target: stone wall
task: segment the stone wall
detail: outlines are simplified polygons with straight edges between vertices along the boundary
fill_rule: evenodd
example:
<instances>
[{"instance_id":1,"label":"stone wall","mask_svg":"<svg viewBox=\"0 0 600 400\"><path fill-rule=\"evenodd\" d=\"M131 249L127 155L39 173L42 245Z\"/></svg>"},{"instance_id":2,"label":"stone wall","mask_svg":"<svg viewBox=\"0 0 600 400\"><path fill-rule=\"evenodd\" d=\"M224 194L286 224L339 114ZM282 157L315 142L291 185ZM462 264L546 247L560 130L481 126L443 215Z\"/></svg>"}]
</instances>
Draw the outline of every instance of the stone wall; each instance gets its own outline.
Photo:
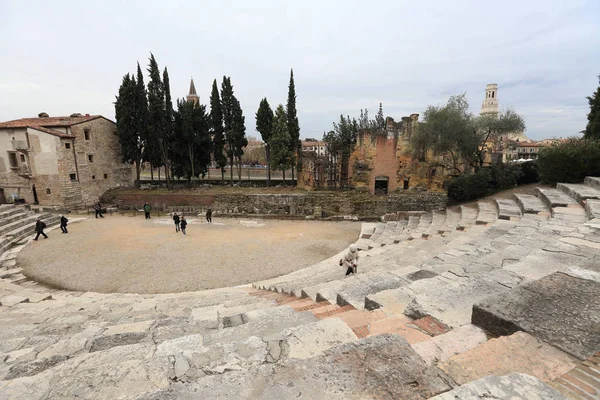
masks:
<instances>
[{"instance_id":1,"label":"stone wall","mask_svg":"<svg viewBox=\"0 0 600 400\"><path fill-rule=\"evenodd\" d=\"M444 209L447 202L447 197L444 193L422 192L407 192L385 196L373 196L367 193L354 191L348 192L312 192L301 194L192 194L162 193L158 194L123 191L117 191L115 195L115 203L124 208L141 208L144 202L148 202L153 208L163 209L175 206L193 206L199 208L210 208L218 212L226 214L252 214L291 215L306 216L315 214L315 209L323 211L324 216L347 215L355 215L361 217L378 217L386 213L402 211L427 211Z\"/></svg>"}]
</instances>

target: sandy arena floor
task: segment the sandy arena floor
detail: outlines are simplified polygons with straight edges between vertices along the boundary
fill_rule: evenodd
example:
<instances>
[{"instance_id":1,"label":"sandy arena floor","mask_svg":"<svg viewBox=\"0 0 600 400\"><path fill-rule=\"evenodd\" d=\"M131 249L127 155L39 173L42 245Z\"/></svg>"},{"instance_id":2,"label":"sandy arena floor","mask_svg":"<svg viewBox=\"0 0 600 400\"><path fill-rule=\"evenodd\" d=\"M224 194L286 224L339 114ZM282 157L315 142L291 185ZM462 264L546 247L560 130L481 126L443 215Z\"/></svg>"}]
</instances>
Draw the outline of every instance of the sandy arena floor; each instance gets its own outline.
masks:
<instances>
[{"instance_id":1,"label":"sandy arena floor","mask_svg":"<svg viewBox=\"0 0 600 400\"><path fill-rule=\"evenodd\" d=\"M282 275L307 266L331 256L343 249L356 240L360 232L360 222L333 222L215 219L211 225L204 223L202 218L188 219L187 237L175 233L174 224L164 217L146 220L142 217L127 217L114 215L101 219L92 219L68 225L69 234L64 234L58 229L48 232L49 239L40 239L27 245L18 256L17 265L23 267L24 274L33 279L59 288L81 291L147 293L162 293L192 291L245 284Z\"/></svg>"}]
</instances>

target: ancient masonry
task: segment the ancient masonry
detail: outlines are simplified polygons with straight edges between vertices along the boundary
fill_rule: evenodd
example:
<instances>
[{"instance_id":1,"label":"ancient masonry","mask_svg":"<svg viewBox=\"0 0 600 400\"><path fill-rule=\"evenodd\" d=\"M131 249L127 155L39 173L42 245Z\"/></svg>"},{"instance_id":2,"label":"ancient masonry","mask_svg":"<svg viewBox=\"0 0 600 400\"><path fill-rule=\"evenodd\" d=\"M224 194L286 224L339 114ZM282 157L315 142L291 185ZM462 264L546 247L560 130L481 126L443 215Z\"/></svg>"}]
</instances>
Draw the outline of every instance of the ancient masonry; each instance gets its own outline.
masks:
<instances>
[{"instance_id":1,"label":"ancient masonry","mask_svg":"<svg viewBox=\"0 0 600 400\"><path fill-rule=\"evenodd\" d=\"M73 114L67 117L50 117L42 112L38 118L27 118L0 123L0 203L6 200L21 199L30 204L61 206L68 209L76 209L95 203L105 191L111 188L132 185L135 177L132 165L122 163L121 154L115 123L99 115L89 115Z\"/></svg>"},{"instance_id":2,"label":"ancient masonry","mask_svg":"<svg viewBox=\"0 0 600 400\"><path fill-rule=\"evenodd\" d=\"M293 273L242 287L187 293L155 295L80 293L47 288L30 281L14 263L18 253L31 237L34 215L14 206L0 206L2 265L0 276L0 399L194 399L483 399L600 399L600 218L600 178L588 177L584 184L558 184L556 188L538 188L536 196L526 195L415 215L381 223L365 223L356 244L360 247L359 274L348 277L335 265L343 253Z\"/></svg>"}]
</instances>

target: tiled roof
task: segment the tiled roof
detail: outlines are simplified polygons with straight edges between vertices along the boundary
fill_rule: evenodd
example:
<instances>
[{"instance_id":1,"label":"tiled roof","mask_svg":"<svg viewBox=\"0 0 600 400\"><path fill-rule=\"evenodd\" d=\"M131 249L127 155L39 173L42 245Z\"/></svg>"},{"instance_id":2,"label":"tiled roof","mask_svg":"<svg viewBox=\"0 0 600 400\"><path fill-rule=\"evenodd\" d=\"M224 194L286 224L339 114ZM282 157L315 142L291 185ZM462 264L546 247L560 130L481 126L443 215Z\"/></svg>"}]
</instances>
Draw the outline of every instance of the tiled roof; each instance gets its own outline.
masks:
<instances>
[{"instance_id":1,"label":"tiled roof","mask_svg":"<svg viewBox=\"0 0 600 400\"><path fill-rule=\"evenodd\" d=\"M538 147L543 146L543 144L536 142L520 142L518 143L519 147Z\"/></svg>"},{"instance_id":2,"label":"tiled roof","mask_svg":"<svg viewBox=\"0 0 600 400\"><path fill-rule=\"evenodd\" d=\"M75 136L67 134L63 132L58 131L40 126L37 126L31 125L26 127L33 129L50 134L56 136L63 138L72 138Z\"/></svg>"},{"instance_id":3,"label":"tiled roof","mask_svg":"<svg viewBox=\"0 0 600 400\"><path fill-rule=\"evenodd\" d=\"M34 126L50 128L55 127L61 127L70 126L89 121L103 117L100 115L90 115L92 116L70 117L57 117L35 118L26 118L4 122L0 122L0 128L19 128L32 127Z\"/></svg>"}]
</instances>

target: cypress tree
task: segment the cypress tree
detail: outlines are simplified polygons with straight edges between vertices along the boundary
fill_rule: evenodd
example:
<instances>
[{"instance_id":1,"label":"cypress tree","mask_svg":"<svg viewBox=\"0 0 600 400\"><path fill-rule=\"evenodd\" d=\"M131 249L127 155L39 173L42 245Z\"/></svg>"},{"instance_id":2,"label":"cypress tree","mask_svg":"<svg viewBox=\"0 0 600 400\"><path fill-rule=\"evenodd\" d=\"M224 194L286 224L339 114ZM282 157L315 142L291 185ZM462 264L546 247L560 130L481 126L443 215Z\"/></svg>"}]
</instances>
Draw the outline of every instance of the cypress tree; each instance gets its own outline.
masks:
<instances>
[{"instance_id":1,"label":"cypress tree","mask_svg":"<svg viewBox=\"0 0 600 400\"><path fill-rule=\"evenodd\" d=\"M163 72L163 90L165 98L164 123L165 123L161 140L161 152L165 169L165 176L167 181L168 189L172 188L172 183L170 177L170 157L173 134L174 114L172 101L170 91L170 81L166 66Z\"/></svg>"},{"instance_id":2,"label":"cypress tree","mask_svg":"<svg viewBox=\"0 0 600 400\"><path fill-rule=\"evenodd\" d=\"M301 157L301 150L300 131L296 108L296 98L294 78L292 68L290 75L290 80L288 88L288 97L286 113L287 115L287 124L288 134L290 137L290 148L292 156L291 164L292 172L292 184L294 184L294 170L296 158L296 154ZM298 170L301 170L301 162L298 162Z\"/></svg>"},{"instance_id":3,"label":"cypress tree","mask_svg":"<svg viewBox=\"0 0 600 400\"><path fill-rule=\"evenodd\" d=\"M225 142L223 124L223 116L220 98L216 78L213 82L210 100L211 111L210 112L210 121L213 144L213 155L216 165L221 169L222 179L222 183L224 183L224 173L227 160L224 151Z\"/></svg>"},{"instance_id":4,"label":"cypress tree","mask_svg":"<svg viewBox=\"0 0 600 400\"><path fill-rule=\"evenodd\" d=\"M267 161L267 186L270 186L271 173L270 144L273 128L274 114L266 98L261 100L256 116L256 129L261 135L262 140L265 144L265 153Z\"/></svg>"},{"instance_id":5,"label":"cypress tree","mask_svg":"<svg viewBox=\"0 0 600 400\"><path fill-rule=\"evenodd\" d=\"M147 95L142 72L138 61L137 66L137 78L135 96L135 117L137 136L136 140L139 156L139 165L145 157L144 153L144 149L149 140L148 111ZM140 169L138 164L136 169L137 177L137 181L140 182Z\"/></svg>"},{"instance_id":6,"label":"cypress tree","mask_svg":"<svg viewBox=\"0 0 600 400\"><path fill-rule=\"evenodd\" d=\"M147 89L148 97L148 110L149 136L148 145L150 152L150 159L151 167L160 167L163 163L162 142L165 126L165 102L164 89L158 65L152 53L151 53L148 70L150 77Z\"/></svg>"},{"instance_id":7,"label":"cypress tree","mask_svg":"<svg viewBox=\"0 0 600 400\"><path fill-rule=\"evenodd\" d=\"M585 129L584 134L585 138L596 139L600 139L600 84L598 88L592 95L587 97L588 102L590 107L590 111L587 116L588 122ZM600 74L598 77L600 82Z\"/></svg>"},{"instance_id":8,"label":"cypress tree","mask_svg":"<svg viewBox=\"0 0 600 400\"><path fill-rule=\"evenodd\" d=\"M127 162L136 166L136 175L139 183L141 156L141 149L139 145L139 139L136 121L136 91L137 87L135 79L129 73L124 76L115 101L115 111L117 128L117 132L121 149L122 157L123 162Z\"/></svg>"},{"instance_id":9,"label":"cypress tree","mask_svg":"<svg viewBox=\"0 0 600 400\"><path fill-rule=\"evenodd\" d=\"M234 160L238 160L238 176L241 181L241 158L244 153L243 148L247 146L247 140L245 137L245 119L240 105L234 94L232 85L229 77L223 76L221 95L221 102L225 137L225 141L227 145L226 151L230 164L230 182L233 186L233 170Z\"/></svg>"},{"instance_id":10,"label":"cypress tree","mask_svg":"<svg viewBox=\"0 0 600 400\"><path fill-rule=\"evenodd\" d=\"M285 187L285 170L291 166L292 159L291 140L288 129L288 117L282 104L280 104L276 110L273 123L273 130L271 140L271 152L272 164L274 169L280 169L283 173L283 184Z\"/></svg>"}]
</instances>

